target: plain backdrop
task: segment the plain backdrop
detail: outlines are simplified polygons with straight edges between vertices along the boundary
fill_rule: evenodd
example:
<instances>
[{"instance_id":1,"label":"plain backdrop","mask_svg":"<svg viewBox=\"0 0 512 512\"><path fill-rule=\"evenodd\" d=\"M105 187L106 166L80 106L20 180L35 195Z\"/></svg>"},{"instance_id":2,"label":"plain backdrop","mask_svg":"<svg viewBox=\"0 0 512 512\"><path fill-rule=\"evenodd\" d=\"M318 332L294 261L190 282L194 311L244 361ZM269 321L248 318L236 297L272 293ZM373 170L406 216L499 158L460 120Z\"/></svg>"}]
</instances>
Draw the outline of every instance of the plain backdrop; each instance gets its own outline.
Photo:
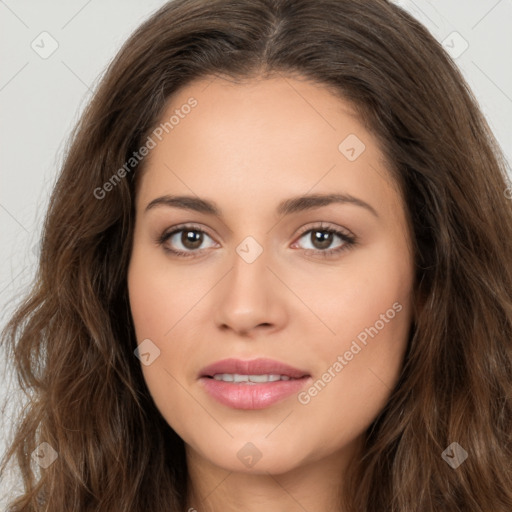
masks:
<instances>
[{"instance_id":1,"label":"plain backdrop","mask_svg":"<svg viewBox=\"0 0 512 512\"><path fill-rule=\"evenodd\" d=\"M63 151L70 132L90 98L105 68L134 29L165 2L161 0L138 1L134 0L0 0L0 156L0 329L4 326L16 303L27 290L34 274L41 227L51 190L62 162ZM444 46L457 63L475 95L510 163L512 154L512 0L405 0L396 2L418 18ZM8 359L0 355L5 367L0 368L1 387L0 400L6 400L13 408L19 401ZM0 425L0 454L4 451L4 439L9 433L11 412L9 408ZM0 509L5 510L5 497L18 483L8 480L0 483ZM10 382L11 392L8 396L5 391Z\"/></svg>"}]
</instances>

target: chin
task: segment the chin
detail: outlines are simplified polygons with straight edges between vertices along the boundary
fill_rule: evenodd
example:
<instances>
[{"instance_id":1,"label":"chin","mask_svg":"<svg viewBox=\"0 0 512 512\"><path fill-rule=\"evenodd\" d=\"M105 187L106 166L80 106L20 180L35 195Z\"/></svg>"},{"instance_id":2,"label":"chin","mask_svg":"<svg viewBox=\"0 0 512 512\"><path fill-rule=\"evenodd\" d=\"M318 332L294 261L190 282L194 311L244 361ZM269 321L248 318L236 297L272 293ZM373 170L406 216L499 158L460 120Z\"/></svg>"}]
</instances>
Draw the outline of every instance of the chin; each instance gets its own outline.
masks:
<instances>
[{"instance_id":1,"label":"chin","mask_svg":"<svg viewBox=\"0 0 512 512\"><path fill-rule=\"evenodd\" d=\"M295 469L305 463L308 457L306 453L299 453L300 444L292 443L288 446L281 441L274 443L268 439L259 440L254 437L247 437L248 441L231 440L227 443L219 443L212 452L212 445L201 451L202 456L212 464L227 471L250 474L282 474Z\"/></svg>"}]
</instances>

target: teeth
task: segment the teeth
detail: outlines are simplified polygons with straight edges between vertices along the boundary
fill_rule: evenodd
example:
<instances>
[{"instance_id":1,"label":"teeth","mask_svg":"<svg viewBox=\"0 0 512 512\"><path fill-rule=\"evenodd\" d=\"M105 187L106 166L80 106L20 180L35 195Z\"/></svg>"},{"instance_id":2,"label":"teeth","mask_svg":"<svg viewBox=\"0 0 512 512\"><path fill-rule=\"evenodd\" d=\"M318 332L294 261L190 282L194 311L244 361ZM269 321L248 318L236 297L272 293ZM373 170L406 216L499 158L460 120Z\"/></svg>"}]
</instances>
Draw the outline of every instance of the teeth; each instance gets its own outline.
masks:
<instances>
[{"instance_id":1,"label":"teeth","mask_svg":"<svg viewBox=\"0 0 512 512\"><path fill-rule=\"evenodd\" d=\"M244 382L251 383L259 383L274 382L280 380L290 380L290 377L285 375L272 374L258 375L252 375L230 374L216 374L212 377L216 380L227 382L231 382L240 383Z\"/></svg>"},{"instance_id":2,"label":"teeth","mask_svg":"<svg viewBox=\"0 0 512 512\"><path fill-rule=\"evenodd\" d=\"M250 376L246 376L248 381L258 383L268 382L272 376L270 375L254 375ZM276 380L280 380L278 375Z\"/></svg>"}]
</instances>

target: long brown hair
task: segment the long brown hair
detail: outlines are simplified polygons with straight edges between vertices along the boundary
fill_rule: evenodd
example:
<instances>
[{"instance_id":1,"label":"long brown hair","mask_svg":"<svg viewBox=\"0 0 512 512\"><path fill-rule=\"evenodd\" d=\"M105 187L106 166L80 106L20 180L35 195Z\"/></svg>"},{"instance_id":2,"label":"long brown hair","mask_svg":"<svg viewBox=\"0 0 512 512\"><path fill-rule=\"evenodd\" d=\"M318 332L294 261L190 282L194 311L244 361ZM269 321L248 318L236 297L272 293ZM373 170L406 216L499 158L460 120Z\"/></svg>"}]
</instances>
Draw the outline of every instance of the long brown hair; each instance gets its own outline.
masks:
<instances>
[{"instance_id":1,"label":"long brown hair","mask_svg":"<svg viewBox=\"0 0 512 512\"><path fill-rule=\"evenodd\" d=\"M405 200L414 238L416 315L401 376L388 403L365 434L364 451L345 482L346 512L512 511L512 203L507 197L507 163L460 72L438 43L421 24L403 10L383 0L178 0L166 4L136 30L109 66L71 138L45 221L40 262L32 291L18 307L2 336L29 402L18 418L17 427L1 468L14 458L23 479L24 492L11 503L10 511L140 511L181 510L186 506L187 472L183 443L158 412L143 381L140 365L133 352L137 346L127 298L126 274L131 251L134 216L135 175L143 168L144 160L114 183L103 198L97 193L143 144L160 117L171 95L196 78L223 74L235 80L277 74L302 76L330 89L354 104L367 127L378 137ZM47 469L38 469L31 460L32 450L46 441L59 456ZM455 441L469 454L456 470L441 455Z\"/></svg>"}]
</instances>

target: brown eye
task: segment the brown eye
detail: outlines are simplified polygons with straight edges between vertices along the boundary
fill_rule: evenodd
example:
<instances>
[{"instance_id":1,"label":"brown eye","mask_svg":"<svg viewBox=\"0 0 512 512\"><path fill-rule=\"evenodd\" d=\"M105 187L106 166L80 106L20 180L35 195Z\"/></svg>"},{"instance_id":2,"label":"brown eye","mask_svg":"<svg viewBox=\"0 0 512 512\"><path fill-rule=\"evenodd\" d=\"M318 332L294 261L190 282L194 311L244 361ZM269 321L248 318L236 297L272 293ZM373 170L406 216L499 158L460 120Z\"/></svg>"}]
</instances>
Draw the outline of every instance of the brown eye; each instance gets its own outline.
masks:
<instances>
[{"instance_id":1,"label":"brown eye","mask_svg":"<svg viewBox=\"0 0 512 512\"><path fill-rule=\"evenodd\" d=\"M169 232L164 233L158 240L159 245L162 245L165 251L182 256L193 256L197 253L201 253L203 249L209 248L204 246L208 238L211 242L209 247L213 247L215 243L209 235L201 229L191 226L180 226Z\"/></svg>"},{"instance_id":2,"label":"brown eye","mask_svg":"<svg viewBox=\"0 0 512 512\"><path fill-rule=\"evenodd\" d=\"M314 228L316 229L311 229L303 234L299 239L305 239L310 243L311 247L305 247L303 248L324 251L332 249L332 245L336 238L340 239L342 242L340 245L338 242L338 246L342 245L349 240L347 236L341 233L328 229L324 229Z\"/></svg>"},{"instance_id":3,"label":"brown eye","mask_svg":"<svg viewBox=\"0 0 512 512\"><path fill-rule=\"evenodd\" d=\"M294 245L310 253L317 254L324 257L336 256L339 253L356 245L357 241L355 235L350 234L331 228L326 228L322 226L310 229L302 233L298 240ZM300 244L299 241L303 239L308 243L309 247ZM336 244L336 238L338 241Z\"/></svg>"},{"instance_id":4,"label":"brown eye","mask_svg":"<svg viewBox=\"0 0 512 512\"><path fill-rule=\"evenodd\" d=\"M311 233L311 240L314 247L318 249L323 250L329 248L332 243L333 237L334 237L334 233L327 231L312 230Z\"/></svg>"},{"instance_id":5,"label":"brown eye","mask_svg":"<svg viewBox=\"0 0 512 512\"><path fill-rule=\"evenodd\" d=\"M192 249L190 250L198 249L201 245L203 241L203 233L195 230L182 230L182 234L180 240L183 246L187 249Z\"/></svg>"}]
</instances>

